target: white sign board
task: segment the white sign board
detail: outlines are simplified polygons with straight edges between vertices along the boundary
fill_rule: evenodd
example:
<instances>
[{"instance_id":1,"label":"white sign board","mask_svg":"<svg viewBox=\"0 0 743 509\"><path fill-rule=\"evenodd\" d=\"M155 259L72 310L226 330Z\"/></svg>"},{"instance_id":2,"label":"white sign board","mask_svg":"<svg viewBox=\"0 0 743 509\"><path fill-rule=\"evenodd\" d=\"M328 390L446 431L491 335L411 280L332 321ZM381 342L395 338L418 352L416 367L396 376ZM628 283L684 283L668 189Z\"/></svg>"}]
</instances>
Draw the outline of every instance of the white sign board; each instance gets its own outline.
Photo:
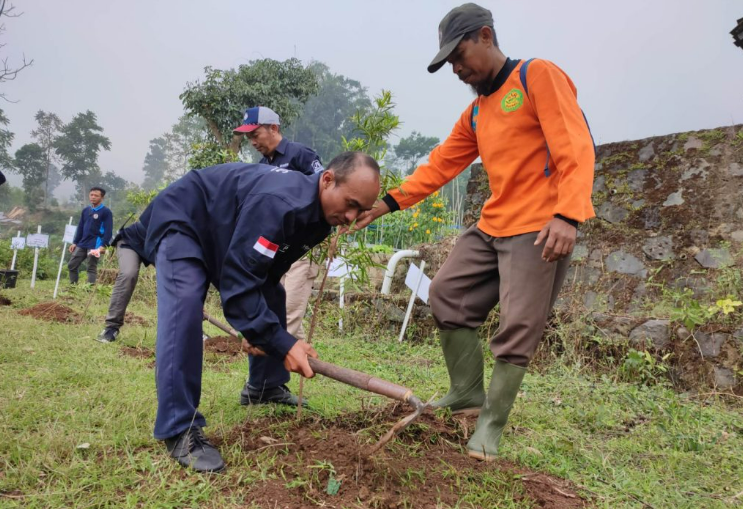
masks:
<instances>
[{"instance_id":1,"label":"white sign board","mask_svg":"<svg viewBox=\"0 0 743 509\"><path fill-rule=\"evenodd\" d=\"M411 262L405 281L405 285L413 291L416 291L416 286L421 276L421 272L417 265ZM417 295L424 303L428 303L429 295L429 288L432 280L422 273L422 277L420 280L420 285L417 290Z\"/></svg>"},{"instance_id":2,"label":"white sign board","mask_svg":"<svg viewBox=\"0 0 743 509\"><path fill-rule=\"evenodd\" d=\"M49 241L49 235L45 234L29 234L27 237L27 241L26 243L28 247L33 248L47 248Z\"/></svg>"},{"instance_id":3,"label":"white sign board","mask_svg":"<svg viewBox=\"0 0 743 509\"><path fill-rule=\"evenodd\" d=\"M77 226L75 225L66 225L63 240L64 243L69 243L69 244L73 243L73 241L76 231Z\"/></svg>"},{"instance_id":4,"label":"white sign board","mask_svg":"<svg viewBox=\"0 0 743 509\"><path fill-rule=\"evenodd\" d=\"M345 259L338 257L333 260L328 269L328 277L344 277L356 269L354 266L349 266Z\"/></svg>"},{"instance_id":5,"label":"white sign board","mask_svg":"<svg viewBox=\"0 0 743 509\"><path fill-rule=\"evenodd\" d=\"M26 243L26 239L23 237L14 237L12 238L11 239L11 249L15 249L22 250L25 248Z\"/></svg>"}]
</instances>

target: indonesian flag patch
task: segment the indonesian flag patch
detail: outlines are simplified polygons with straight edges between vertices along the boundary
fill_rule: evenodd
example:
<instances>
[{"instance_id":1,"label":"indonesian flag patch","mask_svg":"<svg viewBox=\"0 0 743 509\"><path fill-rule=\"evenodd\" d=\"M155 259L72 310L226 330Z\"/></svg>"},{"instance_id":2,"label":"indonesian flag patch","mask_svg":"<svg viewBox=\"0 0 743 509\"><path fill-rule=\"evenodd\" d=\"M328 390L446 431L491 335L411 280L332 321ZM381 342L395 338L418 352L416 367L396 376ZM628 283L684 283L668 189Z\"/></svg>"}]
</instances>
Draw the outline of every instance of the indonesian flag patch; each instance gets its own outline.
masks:
<instances>
[{"instance_id":1,"label":"indonesian flag patch","mask_svg":"<svg viewBox=\"0 0 743 509\"><path fill-rule=\"evenodd\" d=\"M262 236L260 236L257 241L253 247L256 250L263 255L273 259L278 251L279 246L273 243L267 239Z\"/></svg>"}]
</instances>

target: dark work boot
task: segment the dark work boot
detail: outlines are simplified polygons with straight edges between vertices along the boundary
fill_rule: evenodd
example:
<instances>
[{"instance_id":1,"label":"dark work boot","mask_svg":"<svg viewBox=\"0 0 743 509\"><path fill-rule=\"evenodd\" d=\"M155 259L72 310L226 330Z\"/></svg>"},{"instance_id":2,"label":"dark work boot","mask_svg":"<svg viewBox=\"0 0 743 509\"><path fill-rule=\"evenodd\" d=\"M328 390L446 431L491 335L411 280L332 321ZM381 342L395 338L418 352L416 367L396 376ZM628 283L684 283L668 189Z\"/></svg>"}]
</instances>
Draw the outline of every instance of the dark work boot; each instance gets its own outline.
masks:
<instances>
[{"instance_id":1,"label":"dark work boot","mask_svg":"<svg viewBox=\"0 0 743 509\"><path fill-rule=\"evenodd\" d=\"M277 387L269 388L254 388L246 382L245 386L241 393L240 404L245 405L273 403L289 405L290 406L298 406L298 398L292 394L286 385L281 385ZM307 398L303 397L302 406L308 407Z\"/></svg>"},{"instance_id":2,"label":"dark work boot","mask_svg":"<svg viewBox=\"0 0 743 509\"><path fill-rule=\"evenodd\" d=\"M502 433L526 372L526 368L518 366L496 359L495 365L486 400L479 415L475 430L467 445L469 456L485 461L491 461L495 459Z\"/></svg>"},{"instance_id":3,"label":"dark work boot","mask_svg":"<svg viewBox=\"0 0 743 509\"><path fill-rule=\"evenodd\" d=\"M203 434L201 427L197 426L191 426L191 427L175 437L165 439L165 443L170 456L183 466L203 473L218 472L225 468L225 464L219 452L206 438Z\"/></svg>"},{"instance_id":4,"label":"dark work boot","mask_svg":"<svg viewBox=\"0 0 743 509\"><path fill-rule=\"evenodd\" d=\"M485 399L483 376L484 362L481 344L476 329L464 328L452 330L439 330L440 340L450 380L450 388L448 393L442 398L431 404L436 407L448 407L454 412L470 411L481 407Z\"/></svg>"}]
</instances>

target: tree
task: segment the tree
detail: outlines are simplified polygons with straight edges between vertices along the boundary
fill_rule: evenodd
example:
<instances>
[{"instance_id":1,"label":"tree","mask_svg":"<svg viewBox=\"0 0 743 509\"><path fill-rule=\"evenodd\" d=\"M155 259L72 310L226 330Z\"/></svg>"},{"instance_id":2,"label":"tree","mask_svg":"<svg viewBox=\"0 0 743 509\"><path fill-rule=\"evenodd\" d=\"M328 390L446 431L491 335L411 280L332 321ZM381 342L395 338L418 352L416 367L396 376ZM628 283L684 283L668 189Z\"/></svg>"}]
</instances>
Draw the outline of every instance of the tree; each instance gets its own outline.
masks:
<instances>
[{"instance_id":1,"label":"tree","mask_svg":"<svg viewBox=\"0 0 743 509\"><path fill-rule=\"evenodd\" d=\"M206 76L203 82L188 83L185 90L180 96L188 115L201 117L205 122L214 142L222 149L227 149L236 156L240 153L240 147L243 139L243 135L233 135L233 129L242 123L244 109L254 106L267 106L278 113L284 125L288 126L299 114L306 100L318 91L318 80L313 71L303 66L298 59L294 58L282 62L270 59L255 60L246 65L241 65L237 69L221 70L205 67Z\"/></svg>"},{"instance_id":2,"label":"tree","mask_svg":"<svg viewBox=\"0 0 743 509\"><path fill-rule=\"evenodd\" d=\"M208 131L205 121L200 117L184 115L179 118L179 122L172 126L171 132L167 133L163 135L166 141L166 151L167 167L165 177L167 181L172 181L184 175L191 168L189 161L194 154L197 145L208 141Z\"/></svg>"},{"instance_id":3,"label":"tree","mask_svg":"<svg viewBox=\"0 0 743 509\"><path fill-rule=\"evenodd\" d=\"M22 62L19 67L15 67L9 64L8 57L3 58L0 67L0 84L9 81L14 81L20 71L33 64L33 59L27 62L25 55L22 58ZM0 20L4 17L12 18L19 17L23 13L16 13L13 5L6 5L6 0L0 0ZM0 23L0 35L5 31L5 27L4 23ZM0 93L0 98L8 100L4 93ZM7 44L0 44L0 50Z\"/></svg>"},{"instance_id":4,"label":"tree","mask_svg":"<svg viewBox=\"0 0 743 509\"><path fill-rule=\"evenodd\" d=\"M410 136L400 139L399 143L394 147L395 158L403 163L403 175L409 175L417 166L420 159L424 156L428 155L435 146L439 144L440 140L436 137L429 137L421 135L418 131L413 131Z\"/></svg>"},{"instance_id":5,"label":"tree","mask_svg":"<svg viewBox=\"0 0 743 509\"><path fill-rule=\"evenodd\" d=\"M75 116L71 122L65 125L60 129L61 133L54 142L54 146L56 153L60 158L62 162L61 172L65 179L74 180L83 201L87 195L87 191L93 182L102 175L98 164L98 156L101 149L110 150L111 144L109 139L100 133L104 130L97 123L96 115L89 110Z\"/></svg>"},{"instance_id":6,"label":"tree","mask_svg":"<svg viewBox=\"0 0 743 509\"><path fill-rule=\"evenodd\" d=\"M157 188L163 181L168 170L167 159L167 139L163 136L150 140L150 146L149 151L145 157L143 169L145 177L142 187L146 190L151 190Z\"/></svg>"},{"instance_id":7,"label":"tree","mask_svg":"<svg viewBox=\"0 0 743 509\"><path fill-rule=\"evenodd\" d=\"M13 160L8 151L14 138L14 134L4 127L0 127L0 168L7 170L12 171ZM10 122L1 108L0 111L0 126L7 126Z\"/></svg>"},{"instance_id":8,"label":"tree","mask_svg":"<svg viewBox=\"0 0 743 509\"><path fill-rule=\"evenodd\" d=\"M23 186L25 194L25 201L31 211L35 211L39 203L43 201L44 189L44 185L46 174L46 162L43 149L41 146L35 143L23 145L15 154L14 171L23 176Z\"/></svg>"},{"instance_id":9,"label":"tree","mask_svg":"<svg viewBox=\"0 0 743 509\"><path fill-rule=\"evenodd\" d=\"M126 203L127 193L132 186L130 182L110 171L108 171L98 179L97 185L106 190L105 199L109 208L113 210L114 207L120 206Z\"/></svg>"},{"instance_id":10,"label":"tree","mask_svg":"<svg viewBox=\"0 0 743 509\"><path fill-rule=\"evenodd\" d=\"M326 162L343 150L342 139L352 136L354 125L350 118L358 111L365 112L371 108L371 102L367 94L367 90L360 82L332 73L326 65L320 62L313 62L308 66L317 77L319 84L319 92L307 100L299 117L290 127L284 129L284 134L287 138L304 144L315 150L320 156Z\"/></svg>"},{"instance_id":11,"label":"tree","mask_svg":"<svg viewBox=\"0 0 743 509\"><path fill-rule=\"evenodd\" d=\"M56 157L54 150L54 142L60 130L63 126L63 122L56 114L39 110L35 116L38 126L30 134L44 150L46 165L46 174L44 190L44 207L46 208L49 198L56 186L50 186L52 174Z\"/></svg>"}]
</instances>

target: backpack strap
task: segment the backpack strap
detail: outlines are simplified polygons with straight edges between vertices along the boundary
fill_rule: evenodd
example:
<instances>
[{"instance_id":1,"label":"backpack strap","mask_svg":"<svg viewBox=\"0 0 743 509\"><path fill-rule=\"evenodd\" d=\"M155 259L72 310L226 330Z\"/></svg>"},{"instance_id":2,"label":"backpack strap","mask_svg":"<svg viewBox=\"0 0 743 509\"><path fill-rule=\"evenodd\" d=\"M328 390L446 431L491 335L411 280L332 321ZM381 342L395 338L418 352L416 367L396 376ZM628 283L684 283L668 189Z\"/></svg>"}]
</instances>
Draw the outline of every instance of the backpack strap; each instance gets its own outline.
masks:
<instances>
[{"instance_id":1,"label":"backpack strap","mask_svg":"<svg viewBox=\"0 0 743 509\"><path fill-rule=\"evenodd\" d=\"M525 61L522 65L519 72L520 76L520 81L523 88L526 96L528 97L528 93L527 72L529 64L535 59L532 58ZM582 109L580 109L592 140L595 156L597 152L595 141L592 134L590 126L584 113ZM544 172L547 177L550 175L549 166L550 150L547 144L546 146L547 154L547 160L545 164Z\"/></svg>"},{"instance_id":2,"label":"backpack strap","mask_svg":"<svg viewBox=\"0 0 743 509\"><path fill-rule=\"evenodd\" d=\"M529 64L535 59L532 58L525 61L522 65L520 69L520 80L525 93L528 96L527 72Z\"/></svg>"},{"instance_id":3,"label":"backpack strap","mask_svg":"<svg viewBox=\"0 0 743 509\"><path fill-rule=\"evenodd\" d=\"M527 73L529 65L535 58L532 58L525 61L522 65L519 72L520 81L525 94L528 98L528 92ZM550 177L550 172L549 167L550 151L549 147L546 143L546 149L547 155L544 169L545 177Z\"/></svg>"},{"instance_id":4,"label":"backpack strap","mask_svg":"<svg viewBox=\"0 0 743 509\"><path fill-rule=\"evenodd\" d=\"M473 132L476 132L477 120L477 118L476 118L479 113L479 98L477 98L474 102L471 112L470 117L470 122Z\"/></svg>"}]
</instances>

